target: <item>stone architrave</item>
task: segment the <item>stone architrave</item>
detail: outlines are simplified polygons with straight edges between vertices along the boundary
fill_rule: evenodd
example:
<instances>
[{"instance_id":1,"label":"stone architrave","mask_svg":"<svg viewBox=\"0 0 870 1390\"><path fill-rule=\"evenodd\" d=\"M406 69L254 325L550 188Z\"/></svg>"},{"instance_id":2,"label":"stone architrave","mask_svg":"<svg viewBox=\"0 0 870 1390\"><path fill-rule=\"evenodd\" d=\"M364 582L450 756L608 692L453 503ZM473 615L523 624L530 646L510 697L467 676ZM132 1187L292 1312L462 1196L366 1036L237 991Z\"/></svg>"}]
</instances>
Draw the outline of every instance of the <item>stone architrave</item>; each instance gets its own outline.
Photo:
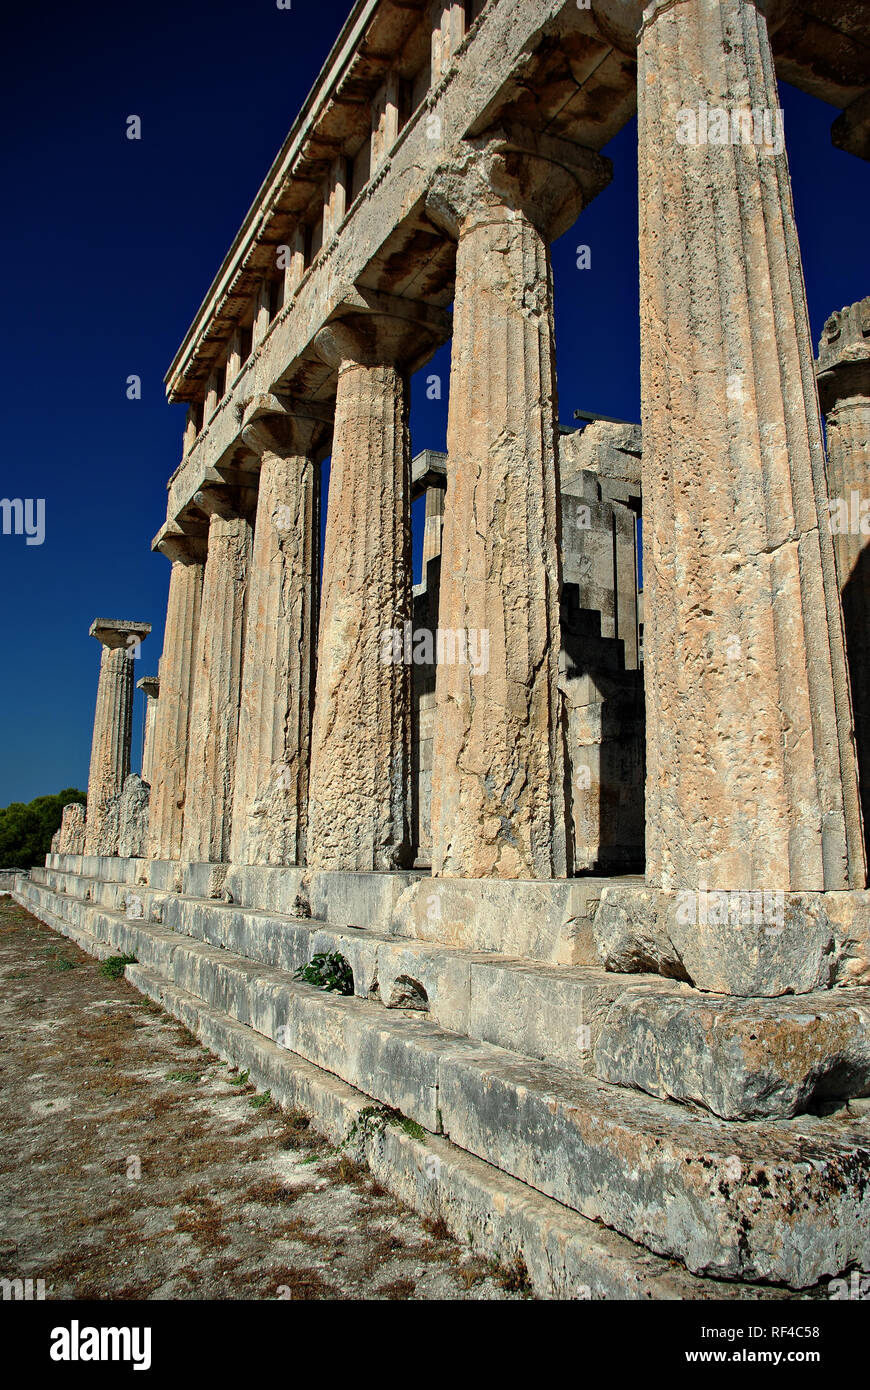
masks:
<instances>
[{"instance_id":1,"label":"stone architrave","mask_svg":"<svg viewBox=\"0 0 870 1390\"><path fill-rule=\"evenodd\" d=\"M159 694L159 677L144 677L137 682L137 688L142 690L146 699L141 778L150 785L152 779L154 735L157 718Z\"/></svg>"},{"instance_id":2,"label":"stone architrave","mask_svg":"<svg viewBox=\"0 0 870 1390\"><path fill-rule=\"evenodd\" d=\"M827 475L831 529L843 610L847 658L850 674L865 836L870 825L870 296L832 315L825 326L819 348L817 379L827 433Z\"/></svg>"},{"instance_id":3,"label":"stone architrave","mask_svg":"<svg viewBox=\"0 0 870 1390\"><path fill-rule=\"evenodd\" d=\"M763 8L750 0L655 0L644 9L638 52L639 165L647 755L647 881L658 888L818 890L864 886L865 872L849 694L832 542L827 515L823 449L804 287L772 55Z\"/></svg>"},{"instance_id":4,"label":"stone architrave","mask_svg":"<svg viewBox=\"0 0 870 1390\"><path fill-rule=\"evenodd\" d=\"M204 539L191 537L176 531L164 531L154 546L172 562L163 649L160 664L160 695L151 750L151 790L148 838L148 856L160 860L177 860L181 858L190 723L198 641L206 546Z\"/></svg>"},{"instance_id":5,"label":"stone architrave","mask_svg":"<svg viewBox=\"0 0 870 1390\"><path fill-rule=\"evenodd\" d=\"M151 630L150 624L127 621L96 619L90 629L90 634L102 644L101 663L96 705L88 786L84 853L89 854L99 853L104 821L112 799L119 795L130 769L134 676L134 661L141 643Z\"/></svg>"},{"instance_id":6,"label":"stone architrave","mask_svg":"<svg viewBox=\"0 0 870 1390\"><path fill-rule=\"evenodd\" d=\"M352 316L329 325L318 337L317 348L323 360L337 371L337 394L324 553L316 694L309 793L308 864L318 868L353 871L389 870L411 864L411 669L405 650L405 635L412 618L410 499L411 484L406 363L417 354L428 330L425 316L418 322L376 314Z\"/></svg>"},{"instance_id":7,"label":"stone architrave","mask_svg":"<svg viewBox=\"0 0 870 1390\"><path fill-rule=\"evenodd\" d=\"M248 593L235 788L231 858L235 864L304 864L317 625L317 590L320 522L317 453L331 418L321 407L289 402L286 407L274 397L258 397L247 410L242 435L245 445L261 459L251 572Z\"/></svg>"},{"instance_id":8,"label":"stone architrave","mask_svg":"<svg viewBox=\"0 0 870 1390\"><path fill-rule=\"evenodd\" d=\"M566 142L501 131L469 144L464 162L453 162L433 183L427 211L458 240L448 433L448 489L442 542L436 708L432 780L432 869L434 875L547 879L567 874L565 752L558 686L560 582L556 386L554 360L552 278L548 242L569 227L587 201L610 181L610 161Z\"/></svg>"},{"instance_id":9,"label":"stone architrave","mask_svg":"<svg viewBox=\"0 0 870 1390\"><path fill-rule=\"evenodd\" d=\"M181 859L190 862L228 862L230 847L245 621L245 603L252 549L252 499L248 491L216 485L196 493L195 503L209 518L208 548L204 576L189 733Z\"/></svg>"}]
</instances>

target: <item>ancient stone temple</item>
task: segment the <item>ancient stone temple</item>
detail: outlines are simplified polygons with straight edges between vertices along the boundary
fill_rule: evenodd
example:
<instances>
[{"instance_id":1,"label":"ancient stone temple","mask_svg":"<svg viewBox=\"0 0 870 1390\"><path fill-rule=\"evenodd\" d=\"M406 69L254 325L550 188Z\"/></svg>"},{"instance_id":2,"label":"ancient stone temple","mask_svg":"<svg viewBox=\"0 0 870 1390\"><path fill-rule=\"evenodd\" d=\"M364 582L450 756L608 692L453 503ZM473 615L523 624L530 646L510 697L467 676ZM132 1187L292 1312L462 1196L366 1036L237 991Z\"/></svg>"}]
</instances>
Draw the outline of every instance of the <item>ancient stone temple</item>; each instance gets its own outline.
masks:
<instances>
[{"instance_id":1,"label":"ancient stone temple","mask_svg":"<svg viewBox=\"0 0 870 1390\"><path fill-rule=\"evenodd\" d=\"M167 460L169 509L153 547L172 567L159 683L150 683L144 778L129 777L133 673L127 645L147 624L95 623L103 651L86 821L70 812L45 869L17 882L21 901L96 955L129 953L128 978L284 1102L301 1105L336 1142L350 1135L384 1184L488 1254L522 1259L540 1295L578 1298L765 1298L818 1290L851 1269L870 1270L870 908L861 785L870 782L866 530L832 525L837 499L863 517L870 414L868 300L833 315L814 362L776 77L835 106L834 143L862 160L870 157L870 10L844 0L521 0L358 0L166 376L169 400L189 404L181 461ZM612 178L600 150L638 112L642 422L625 424L585 413L578 431L559 428L550 249ZM409 378L451 339L447 454L408 434ZM340 952L353 971L353 997L318 990L294 974L320 952ZM422 582L412 582L411 507L426 497Z\"/></svg>"}]
</instances>

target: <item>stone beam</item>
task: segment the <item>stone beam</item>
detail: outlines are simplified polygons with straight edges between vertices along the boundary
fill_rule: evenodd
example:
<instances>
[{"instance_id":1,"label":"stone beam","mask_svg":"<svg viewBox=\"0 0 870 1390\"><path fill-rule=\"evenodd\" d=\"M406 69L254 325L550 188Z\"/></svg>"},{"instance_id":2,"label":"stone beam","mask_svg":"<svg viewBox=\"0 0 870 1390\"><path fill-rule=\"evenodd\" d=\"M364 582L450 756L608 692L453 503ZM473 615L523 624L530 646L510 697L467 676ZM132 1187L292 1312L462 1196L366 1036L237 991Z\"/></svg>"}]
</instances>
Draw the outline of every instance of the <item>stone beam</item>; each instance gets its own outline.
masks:
<instances>
[{"instance_id":1,"label":"stone beam","mask_svg":"<svg viewBox=\"0 0 870 1390\"><path fill-rule=\"evenodd\" d=\"M560 18L565 0L528 0L520 7L500 4L484 14L462 53L468 60L453 63L441 83L405 125L380 176L365 187L352 205L339 235L307 271L237 380L235 386L201 434L172 481L167 516L171 522L180 517L202 481L207 466L216 464L238 447L243 402L268 391L292 391L295 395L310 394L295 377L316 359L313 344L321 328L338 309L349 286L361 284L370 265L381 256L385 276L397 276L397 267L390 259L389 246L404 225L418 218L434 173L451 160L451 150L461 154L461 143L475 116L494 101L505 84L505 53L536 46ZM170 398L185 398L181 361L169 376ZM436 305L449 304L454 290L449 278L437 291ZM618 126L598 131L602 142L613 134ZM432 258L429 248L419 270L422 276ZM597 40L603 55L607 42L599 35Z\"/></svg>"},{"instance_id":2,"label":"stone beam","mask_svg":"<svg viewBox=\"0 0 870 1390\"><path fill-rule=\"evenodd\" d=\"M832 126L832 141L835 146L864 160L870 160L870 89L854 102L850 104Z\"/></svg>"}]
</instances>

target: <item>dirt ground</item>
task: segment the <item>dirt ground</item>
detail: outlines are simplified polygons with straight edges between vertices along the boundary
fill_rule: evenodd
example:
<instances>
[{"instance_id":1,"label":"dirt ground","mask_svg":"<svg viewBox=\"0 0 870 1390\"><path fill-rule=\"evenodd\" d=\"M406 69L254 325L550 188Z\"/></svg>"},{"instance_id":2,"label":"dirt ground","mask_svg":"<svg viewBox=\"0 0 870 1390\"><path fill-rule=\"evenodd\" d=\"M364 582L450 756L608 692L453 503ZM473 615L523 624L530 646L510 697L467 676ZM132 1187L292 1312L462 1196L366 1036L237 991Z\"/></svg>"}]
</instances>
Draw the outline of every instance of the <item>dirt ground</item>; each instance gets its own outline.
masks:
<instances>
[{"instance_id":1,"label":"dirt ground","mask_svg":"<svg viewBox=\"0 0 870 1390\"><path fill-rule=\"evenodd\" d=\"M284 1111L204 1048L188 1031L120 978L106 977L99 963L3 896L0 904L0 1278L43 1280L46 1299L514 1299L527 1297L522 1268L506 1270L486 1263L452 1240L441 1222L426 1222L392 1198L367 1171L323 1140L301 1112Z\"/></svg>"}]
</instances>

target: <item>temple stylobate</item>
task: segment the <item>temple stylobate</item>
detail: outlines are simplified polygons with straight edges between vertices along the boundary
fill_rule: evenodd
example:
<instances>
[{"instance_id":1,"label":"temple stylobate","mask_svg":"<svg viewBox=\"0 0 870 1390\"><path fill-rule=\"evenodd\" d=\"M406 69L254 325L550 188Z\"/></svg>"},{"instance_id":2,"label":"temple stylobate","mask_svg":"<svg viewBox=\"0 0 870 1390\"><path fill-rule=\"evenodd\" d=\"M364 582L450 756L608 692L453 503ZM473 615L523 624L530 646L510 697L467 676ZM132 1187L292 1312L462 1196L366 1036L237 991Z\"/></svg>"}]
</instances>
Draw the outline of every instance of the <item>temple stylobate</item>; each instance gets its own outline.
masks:
<instances>
[{"instance_id":1,"label":"temple stylobate","mask_svg":"<svg viewBox=\"0 0 870 1390\"><path fill-rule=\"evenodd\" d=\"M189 405L181 460L169 480L167 518L153 545L172 564L163 654L149 690L145 777L128 786L130 675L101 677L97 722L128 721L92 776L84 831L71 817L43 874L19 890L80 934L136 955L128 977L289 1102L302 1101L336 1137L371 1100L415 1121L424 1140L384 1132L365 1154L391 1187L496 1253L520 1252L538 1291L557 1296L732 1297L740 1287L806 1289L870 1260L869 1122L845 1103L870 1093L870 900L858 760L867 761L862 542L837 542L830 498L863 482L869 327L865 300L844 321L851 354L837 356L838 317L819 355L831 458L827 460L777 78L836 107L832 141L861 161L870 158L870 15L844 0L600 0L358 0L166 376L169 400ZM559 428L550 248L612 180L605 145L638 113L642 416L639 426L587 414L577 433ZM447 455L413 449L408 426L409 378L451 341ZM322 950L342 953L353 972L355 1000L321 993L292 976ZM412 583L411 506L426 496L423 582ZM321 464L330 458L322 555ZM131 922L128 885L147 910Z\"/></svg>"}]
</instances>

